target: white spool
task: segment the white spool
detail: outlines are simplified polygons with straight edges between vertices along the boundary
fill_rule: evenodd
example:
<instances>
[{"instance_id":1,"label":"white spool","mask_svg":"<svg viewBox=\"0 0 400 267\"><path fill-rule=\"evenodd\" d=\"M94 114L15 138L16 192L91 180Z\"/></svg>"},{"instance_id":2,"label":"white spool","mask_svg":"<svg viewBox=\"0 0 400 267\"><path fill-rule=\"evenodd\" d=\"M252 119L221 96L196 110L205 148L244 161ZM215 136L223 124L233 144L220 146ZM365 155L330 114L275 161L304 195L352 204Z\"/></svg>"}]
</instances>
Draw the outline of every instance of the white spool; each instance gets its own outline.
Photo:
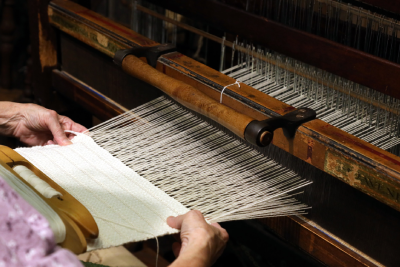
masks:
<instances>
[{"instance_id":1,"label":"white spool","mask_svg":"<svg viewBox=\"0 0 400 267\"><path fill-rule=\"evenodd\" d=\"M66 229L64 223L56 212L37 194L27 185L14 175L2 166L0 164L0 175L7 183L10 186L24 199L32 206L42 215L46 218L49 223L50 227L53 231L56 243L62 243L65 239L66 233Z\"/></svg>"},{"instance_id":2,"label":"white spool","mask_svg":"<svg viewBox=\"0 0 400 267\"><path fill-rule=\"evenodd\" d=\"M40 178L32 171L26 167L22 165L18 165L14 167L13 166L13 170L19 175L34 188L45 197L47 198L60 197L63 195L62 194L51 187L48 183L44 181Z\"/></svg>"}]
</instances>

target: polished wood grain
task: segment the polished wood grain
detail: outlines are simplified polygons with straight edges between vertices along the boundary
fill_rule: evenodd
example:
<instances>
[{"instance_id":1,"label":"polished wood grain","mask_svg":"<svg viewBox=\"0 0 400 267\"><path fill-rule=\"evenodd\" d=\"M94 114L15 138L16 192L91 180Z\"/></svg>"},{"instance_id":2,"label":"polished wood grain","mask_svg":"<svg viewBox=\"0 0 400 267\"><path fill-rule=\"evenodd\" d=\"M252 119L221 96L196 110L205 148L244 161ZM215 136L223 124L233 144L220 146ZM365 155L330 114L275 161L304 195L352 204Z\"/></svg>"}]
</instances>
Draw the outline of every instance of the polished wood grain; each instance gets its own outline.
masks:
<instances>
[{"instance_id":1,"label":"polished wood grain","mask_svg":"<svg viewBox=\"0 0 400 267\"><path fill-rule=\"evenodd\" d=\"M278 217L274 218L260 219L261 222L269 227L276 234L285 240L323 262L328 266L337 267L357 267L368 266L373 267L381 265L372 259L365 255L364 255L348 244L345 245L338 241L338 237L331 236L322 228L315 224L311 225L302 217L294 216L290 216L286 217Z\"/></svg>"},{"instance_id":2,"label":"polished wood grain","mask_svg":"<svg viewBox=\"0 0 400 267\"><path fill-rule=\"evenodd\" d=\"M117 23L71 1L59 0L52 0L48 8L48 12L49 20L52 25L111 57L113 57L116 51L132 47L138 46L145 47L159 44Z\"/></svg>"},{"instance_id":3,"label":"polished wood grain","mask_svg":"<svg viewBox=\"0 0 400 267\"><path fill-rule=\"evenodd\" d=\"M122 69L127 73L159 89L186 107L199 113L217 122L225 127L241 138L244 138L244 133L247 126L254 119L246 115L240 113L226 106L221 104L195 88L181 81L175 79L153 68L149 65L133 55L127 55L122 63Z\"/></svg>"},{"instance_id":4,"label":"polished wood grain","mask_svg":"<svg viewBox=\"0 0 400 267\"><path fill-rule=\"evenodd\" d=\"M54 87L57 92L78 104L82 107L91 112L93 115L102 120L107 120L112 118L127 111L127 109L120 105L115 102L103 94L94 89L86 84L73 77L67 73L59 70L54 70L52 78Z\"/></svg>"}]
</instances>

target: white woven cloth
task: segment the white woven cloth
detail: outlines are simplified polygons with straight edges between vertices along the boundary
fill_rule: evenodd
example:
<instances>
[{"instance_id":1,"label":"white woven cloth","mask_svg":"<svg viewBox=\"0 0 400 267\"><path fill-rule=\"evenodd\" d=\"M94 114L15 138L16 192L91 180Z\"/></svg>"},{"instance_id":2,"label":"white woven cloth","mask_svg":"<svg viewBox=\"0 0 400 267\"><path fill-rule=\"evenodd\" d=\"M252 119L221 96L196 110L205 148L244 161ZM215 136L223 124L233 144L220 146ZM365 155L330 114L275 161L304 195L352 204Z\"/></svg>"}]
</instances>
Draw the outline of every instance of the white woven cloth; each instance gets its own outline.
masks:
<instances>
[{"instance_id":1,"label":"white woven cloth","mask_svg":"<svg viewBox=\"0 0 400 267\"><path fill-rule=\"evenodd\" d=\"M19 148L15 150L28 160L82 203L92 214L99 228L99 238L88 243L88 250L103 248L120 245L129 242L145 240L150 238L178 232L166 224L167 217L185 214L189 210L180 203L156 187L99 146L89 137L81 133L80 134L73 139L73 145L65 146L50 145L43 147Z\"/></svg>"}]
</instances>

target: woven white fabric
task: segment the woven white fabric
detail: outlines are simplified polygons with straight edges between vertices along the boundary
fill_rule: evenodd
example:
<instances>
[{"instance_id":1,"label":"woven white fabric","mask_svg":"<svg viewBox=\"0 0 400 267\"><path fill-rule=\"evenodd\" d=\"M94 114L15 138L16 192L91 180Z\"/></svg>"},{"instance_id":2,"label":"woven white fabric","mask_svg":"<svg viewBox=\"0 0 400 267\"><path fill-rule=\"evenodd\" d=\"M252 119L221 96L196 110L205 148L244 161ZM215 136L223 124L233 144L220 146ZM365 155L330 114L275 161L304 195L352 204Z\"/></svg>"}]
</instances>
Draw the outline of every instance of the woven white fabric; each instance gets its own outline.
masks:
<instances>
[{"instance_id":1,"label":"woven white fabric","mask_svg":"<svg viewBox=\"0 0 400 267\"><path fill-rule=\"evenodd\" d=\"M19 148L15 150L28 160L72 195L90 211L99 227L99 238L88 243L88 250L103 248L120 245L129 242L145 240L150 238L178 232L166 224L167 217L180 215L189 211L186 207L149 182L99 146L89 137L81 133L80 134L73 139L73 145L65 146L50 145L45 147Z\"/></svg>"}]
</instances>

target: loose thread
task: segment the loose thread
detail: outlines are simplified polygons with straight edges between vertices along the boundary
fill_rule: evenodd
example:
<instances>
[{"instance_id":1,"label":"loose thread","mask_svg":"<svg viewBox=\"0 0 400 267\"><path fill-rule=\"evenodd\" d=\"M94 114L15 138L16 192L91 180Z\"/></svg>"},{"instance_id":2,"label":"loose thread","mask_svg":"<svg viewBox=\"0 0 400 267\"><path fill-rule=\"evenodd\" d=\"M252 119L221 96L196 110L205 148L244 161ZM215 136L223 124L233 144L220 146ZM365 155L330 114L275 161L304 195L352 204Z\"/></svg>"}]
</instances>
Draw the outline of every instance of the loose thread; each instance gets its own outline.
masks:
<instances>
[{"instance_id":1,"label":"loose thread","mask_svg":"<svg viewBox=\"0 0 400 267\"><path fill-rule=\"evenodd\" d=\"M107 219L100 216L94 215L92 213L92 216L108 222L111 223L124 227L141 233L146 234L153 236L156 240L157 246L156 263L156 267L158 267L159 249L159 242L157 236L154 235L150 233L139 230L137 228L127 225L112 221Z\"/></svg>"},{"instance_id":2,"label":"loose thread","mask_svg":"<svg viewBox=\"0 0 400 267\"><path fill-rule=\"evenodd\" d=\"M220 99L220 103L222 103L222 98L224 90L228 87L233 85L237 84L240 89L240 81L237 80L235 83L228 85L223 88L221 92Z\"/></svg>"}]
</instances>

